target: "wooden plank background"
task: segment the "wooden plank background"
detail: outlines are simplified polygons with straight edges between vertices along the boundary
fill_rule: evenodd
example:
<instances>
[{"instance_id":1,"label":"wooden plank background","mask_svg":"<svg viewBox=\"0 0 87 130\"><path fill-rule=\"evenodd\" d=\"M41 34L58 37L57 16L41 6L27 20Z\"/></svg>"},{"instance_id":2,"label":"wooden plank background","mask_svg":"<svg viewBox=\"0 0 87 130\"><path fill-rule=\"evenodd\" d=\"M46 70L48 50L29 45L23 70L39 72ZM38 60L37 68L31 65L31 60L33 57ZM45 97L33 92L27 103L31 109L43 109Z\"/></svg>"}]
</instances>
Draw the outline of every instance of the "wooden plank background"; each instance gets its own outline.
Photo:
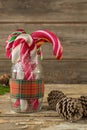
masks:
<instances>
[{"instance_id":1,"label":"wooden plank background","mask_svg":"<svg viewBox=\"0 0 87 130\"><path fill-rule=\"evenodd\" d=\"M62 1L56 0L36 0L38 1L32 0L0 0L0 74L6 73L10 73L11 64L10 60L7 59L5 55L5 41L8 35L18 28L23 28L27 30L31 33L36 30L43 29L47 29L54 32L59 38L62 44L63 48L63 57L61 61L56 61L55 58L52 53L52 48L51 44L46 44L43 46L44 60L42 63L43 68L44 72L44 77L45 83L87 83L87 0L72 0L74 1L66 0L60 0Z\"/></svg>"}]
</instances>

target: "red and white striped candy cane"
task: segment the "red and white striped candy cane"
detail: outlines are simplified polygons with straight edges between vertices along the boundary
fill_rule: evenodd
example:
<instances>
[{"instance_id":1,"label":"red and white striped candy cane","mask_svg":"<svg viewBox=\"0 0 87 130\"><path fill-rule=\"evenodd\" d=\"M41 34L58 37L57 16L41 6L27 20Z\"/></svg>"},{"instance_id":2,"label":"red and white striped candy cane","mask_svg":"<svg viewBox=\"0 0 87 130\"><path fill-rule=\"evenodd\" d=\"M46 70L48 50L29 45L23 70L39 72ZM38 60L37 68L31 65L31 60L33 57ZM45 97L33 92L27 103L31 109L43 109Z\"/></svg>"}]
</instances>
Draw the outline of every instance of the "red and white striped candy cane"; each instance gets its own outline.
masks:
<instances>
[{"instance_id":1,"label":"red and white striped candy cane","mask_svg":"<svg viewBox=\"0 0 87 130\"><path fill-rule=\"evenodd\" d=\"M53 54L57 57L55 58L60 59L61 58L63 49L61 45L59 40L55 34L47 30L39 30L34 32L31 34L31 35L37 47L38 48L46 42L48 42L52 44L53 46Z\"/></svg>"},{"instance_id":2,"label":"red and white striped candy cane","mask_svg":"<svg viewBox=\"0 0 87 130\"><path fill-rule=\"evenodd\" d=\"M33 77L31 73L32 73L32 67L29 60L30 60L29 57L30 59L29 55L30 57L30 51L33 50L33 49L35 45L36 44L32 44L32 39L30 35L29 34L28 35L26 31L22 29L19 29L15 31L9 35L6 41L6 56L12 60L12 63L19 64L20 64L21 63L24 70L25 75L24 79L33 79ZM20 63L19 62L20 60Z\"/></svg>"},{"instance_id":3,"label":"red and white striped candy cane","mask_svg":"<svg viewBox=\"0 0 87 130\"><path fill-rule=\"evenodd\" d=\"M24 72L24 79L29 80L35 79L34 78L32 67L31 63L30 59L31 61L30 52L34 49L35 45L33 44L32 43L32 39L30 35L26 34L21 34L15 39L14 44L12 50L12 58L16 59L15 58L15 53L17 55L18 53L19 57L18 55L19 59L18 57L19 60L16 62L20 62L23 68Z\"/></svg>"},{"instance_id":4,"label":"red and white striped candy cane","mask_svg":"<svg viewBox=\"0 0 87 130\"><path fill-rule=\"evenodd\" d=\"M11 53L13 44L14 44L14 40L21 34L26 34L26 31L22 29L19 29L15 31L9 35L6 41L6 56L11 59L11 55L12 57Z\"/></svg>"}]
</instances>

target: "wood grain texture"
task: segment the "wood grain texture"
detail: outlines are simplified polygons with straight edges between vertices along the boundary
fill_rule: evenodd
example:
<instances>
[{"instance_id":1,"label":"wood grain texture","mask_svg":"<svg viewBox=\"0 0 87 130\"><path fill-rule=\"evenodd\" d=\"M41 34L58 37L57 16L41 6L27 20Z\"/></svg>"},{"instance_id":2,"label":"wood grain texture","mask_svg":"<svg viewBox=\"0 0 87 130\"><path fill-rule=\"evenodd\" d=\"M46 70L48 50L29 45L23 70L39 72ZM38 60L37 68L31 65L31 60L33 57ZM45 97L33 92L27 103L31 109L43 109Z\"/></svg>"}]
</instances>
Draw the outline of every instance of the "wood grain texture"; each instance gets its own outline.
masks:
<instances>
[{"instance_id":1,"label":"wood grain texture","mask_svg":"<svg viewBox=\"0 0 87 130\"><path fill-rule=\"evenodd\" d=\"M23 23L21 24L0 24L0 29L3 31L0 31L0 49L1 55L0 53L0 58L6 58L5 55L5 41L7 38L9 34L10 34L14 31L19 28L23 28L30 31L29 32L29 33L33 33L31 32L41 29L47 29L55 33L59 38L62 44L63 48L63 59L87 59L87 24L83 25L85 24L75 24L77 25L71 24L67 24L69 25L63 24L27 24ZM44 59L54 58L52 51L52 45L50 44L45 44L44 43L43 48Z\"/></svg>"},{"instance_id":2,"label":"wood grain texture","mask_svg":"<svg viewBox=\"0 0 87 130\"><path fill-rule=\"evenodd\" d=\"M12 70L11 71L12 64L10 60L0 59L0 75L4 74L5 73L11 74Z\"/></svg>"},{"instance_id":3,"label":"wood grain texture","mask_svg":"<svg viewBox=\"0 0 87 130\"><path fill-rule=\"evenodd\" d=\"M44 77L45 77L44 79L46 83L63 83L61 84L68 83L79 83L77 84L83 83L87 83L87 61L83 60L82 61L80 60L75 60L77 61L73 60L62 60L58 62L59 61L50 60L52 61L47 62L49 61L43 61L43 64L42 64L44 72Z\"/></svg>"},{"instance_id":4,"label":"wood grain texture","mask_svg":"<svg viewBox=\"0 0 87 130\"><path fill-rule=\"evenodd\" d=\"M58 83L64 84L66 83L67 84L71 83L76 84L76 83L80 84L81 83L86 84L87 82L87 60L63 60L59 61L55 60L45 60L41 62L43 71L44 81L46 83L51 83L51 84L53 83L58 84L56 83L60 84ZM11 75L11 68L12 64L11 61L5 60L0 60L0 75L2 75L4 73L8 73L8 74L10 73Z\"/></svg>"},{"instance_id":5,"label":"wood grain texture","mask_svg":"<svg viewBox=\"0 0 87 130\"><path fill-rule=\"evenodd\" d=\"M0 21L10 21L8 22L15 21L13 22L22 21L52 21L50 22L55 21L61 22L68 21L66 22L70 21L83 22L87 22L87 0L72 0L74 1L66 0L60 0L62 1L56 0L37 0L35 3L35 0L4 0L0 0Z\"/></svg>"}]
</instances>

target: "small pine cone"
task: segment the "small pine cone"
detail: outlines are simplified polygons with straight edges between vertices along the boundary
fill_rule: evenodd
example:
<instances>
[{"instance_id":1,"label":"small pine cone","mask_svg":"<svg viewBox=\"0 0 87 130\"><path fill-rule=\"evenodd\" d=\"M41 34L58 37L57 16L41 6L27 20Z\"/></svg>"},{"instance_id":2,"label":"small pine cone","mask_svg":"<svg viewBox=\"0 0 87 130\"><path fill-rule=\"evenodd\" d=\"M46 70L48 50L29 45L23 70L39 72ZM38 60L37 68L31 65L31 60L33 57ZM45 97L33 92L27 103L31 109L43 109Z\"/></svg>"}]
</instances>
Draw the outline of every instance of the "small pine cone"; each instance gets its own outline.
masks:
<instances>
[{"instance_id":1,"label":"small pine cone","mask_svg":"<svg viewBox=\"0 0 87 130\"><path fill-rule=\"evenodd\" d=\"M56 107L56 111L57 111L59 116L63 118L72 122L76 121L82 118L83 114L83 110L81 102L77 99L73 98L68 98L66 97L62 99L57 103Z\"/></svg>"},{"instance_id":2,"label":"small pine cone","mask_svg":"<svg viewBox=\"0 0 87 130\"><path fill-rule=\"evenodd\" d=\"M56 105L59 100L65 97L66 97L62 91L54 90L52 90L48 95L47 99L49 107L51 110L56 110Z\"/></svg>"},{"instance_id":3,"label":"small pine cone","mask_svg":"<svg viewBox=\"0 0 87 130\"><path fill-rule=\"evenodd\" d=\"M5 75L0 76L0 84L4 86L4 85L7 86L9 85L9 81L10 77L8 74L3 74Z\"/></svg>"},{"instance_id":4,"label":"small pine cone","mask_svg":"<svg viewBox=\"0 0 87 130\"><path fill-rule=\"evenodd\" d=\"M87 117L87 96L81 96L79 99L81 102L83 109L83 117Z\"/></svg>"}]
</instances>

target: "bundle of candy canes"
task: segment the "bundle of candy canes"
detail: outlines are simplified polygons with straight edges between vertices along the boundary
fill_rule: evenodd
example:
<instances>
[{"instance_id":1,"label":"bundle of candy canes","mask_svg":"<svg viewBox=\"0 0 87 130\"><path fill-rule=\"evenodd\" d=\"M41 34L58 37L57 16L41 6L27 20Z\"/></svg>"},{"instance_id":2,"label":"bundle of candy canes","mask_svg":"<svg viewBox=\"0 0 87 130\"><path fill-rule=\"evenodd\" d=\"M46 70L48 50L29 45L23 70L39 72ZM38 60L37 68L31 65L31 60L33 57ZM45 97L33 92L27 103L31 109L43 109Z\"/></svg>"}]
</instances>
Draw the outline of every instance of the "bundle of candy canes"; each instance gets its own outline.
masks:
<instances>
[{"instance_id":1,"label":"bundle of candy canes","mask_svg":"<svg viewBox=\"0 0 87 130\"><path fill-rule=\"evenodd\" d=\"M9 35L6 41L6 55L10 60L11 58L12 63L16 64L15 65L16 71L17 69L16 79L32 80L36 79L34 72L37 68L38 61L37 59L37 55L41 55L42 58L42 54L41 47L44 43L51 43L53 48L53 53L59 61L60 57L61 59L62 54L62 50L63 50L59 40L56 35L52 32L47 30L38 30L30 34L24 30L23 29L19 29ZM20 104L22 111L23 111L27 110L28 106L27 100L25 100L17 99L14 104L14 107L18 107ZM33 109L37 109L38 107L38 100L36 99L32 99ZM19 71L19 67L22 73L18 72Z\"/></svg>"}]
</instances>

